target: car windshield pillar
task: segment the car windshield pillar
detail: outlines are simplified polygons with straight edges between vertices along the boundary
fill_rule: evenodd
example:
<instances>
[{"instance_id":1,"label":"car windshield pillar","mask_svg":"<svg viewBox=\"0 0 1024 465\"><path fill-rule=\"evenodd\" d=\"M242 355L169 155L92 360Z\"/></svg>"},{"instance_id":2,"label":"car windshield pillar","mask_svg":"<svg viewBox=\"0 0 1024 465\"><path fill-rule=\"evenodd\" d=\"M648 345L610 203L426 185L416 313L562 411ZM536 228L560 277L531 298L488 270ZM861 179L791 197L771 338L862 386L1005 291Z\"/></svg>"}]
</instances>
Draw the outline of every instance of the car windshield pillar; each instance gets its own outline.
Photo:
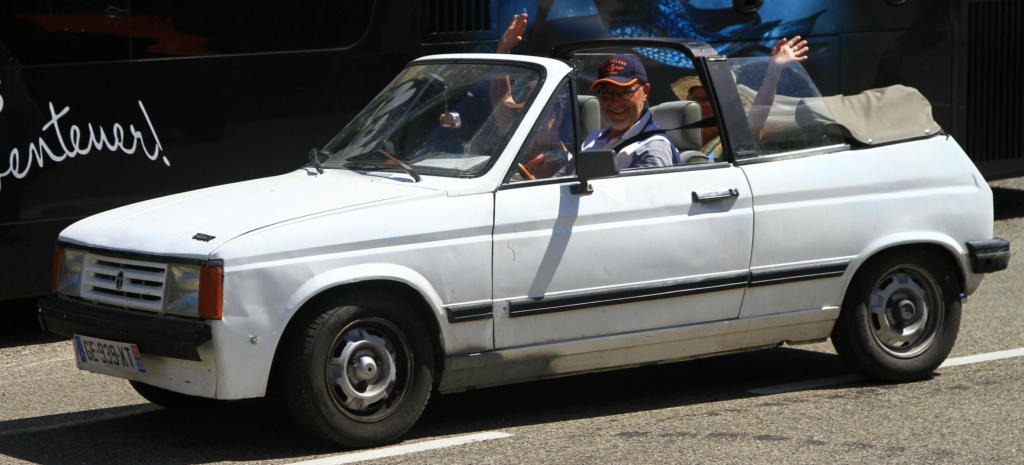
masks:
<instances>
[{"instance_id":1,"label":"car windshield pillar","mask_svg":"<svg viewBox=\"0 0 1024 465\"><path fill-rule=\"evenodd\" d=\"M747 120L743 102L737 88L735 77L728 61L720 57L705 59L704 64L711 81L711 91L709 95L712 104L715 108L715 114L719 116L719 130L723 137L721 138L725 153L733 153L736 160L757 156L755 139Z\"/></svg>"}]
</instances>

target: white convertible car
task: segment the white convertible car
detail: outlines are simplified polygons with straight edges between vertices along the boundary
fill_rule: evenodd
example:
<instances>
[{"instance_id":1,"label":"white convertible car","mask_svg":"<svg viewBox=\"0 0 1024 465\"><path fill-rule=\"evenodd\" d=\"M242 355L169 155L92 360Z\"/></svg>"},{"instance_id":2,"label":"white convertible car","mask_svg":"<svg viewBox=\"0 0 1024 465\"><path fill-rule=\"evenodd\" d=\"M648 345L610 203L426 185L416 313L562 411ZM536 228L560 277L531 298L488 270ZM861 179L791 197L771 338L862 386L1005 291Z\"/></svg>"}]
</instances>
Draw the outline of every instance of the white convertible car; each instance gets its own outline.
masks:
<instances>
[{"instance_id":1,"label":"white convertible car","mask_svg":"<svg viewBox=\"0 0 1024 465\"><path fill-rule=\"evenodd\" d=\"M169 408L201 408L226 400L282 395L299 424L315 436L350 448L395 442L417 421L431 394L828 339L853 370L874 379L895 382L929 377L950 352L958 333L962 301L979 287L984 274L1007 267L1010 243L994 237L991 189L959 146L933 122L928 102L915 90L899 86L852 96L822 97L798 62L780 70L777 86L765 86L769 58L726 58L703 43L649 39L569 45L555 51L554 58L479 54L430 56L415 60L327 145L310 153L309 165L279 176L202 189L130 205L79 221L60 234L54 266L54 294L40 301L40 319L46 330L72 338L79 368L126 379L143 397ZM682 155L673 167L620 169L614 151L579 151L583 136L601 126L600 103L589 89L599 64L613 52L634 53L646 64L652 83L649 103L655 118ZM667 63L691 62L709 95L708 111L670 91L684 71ZM699 151L703 132L718 129L724 156L710 158Z\"/></svg>"}]
</instances>

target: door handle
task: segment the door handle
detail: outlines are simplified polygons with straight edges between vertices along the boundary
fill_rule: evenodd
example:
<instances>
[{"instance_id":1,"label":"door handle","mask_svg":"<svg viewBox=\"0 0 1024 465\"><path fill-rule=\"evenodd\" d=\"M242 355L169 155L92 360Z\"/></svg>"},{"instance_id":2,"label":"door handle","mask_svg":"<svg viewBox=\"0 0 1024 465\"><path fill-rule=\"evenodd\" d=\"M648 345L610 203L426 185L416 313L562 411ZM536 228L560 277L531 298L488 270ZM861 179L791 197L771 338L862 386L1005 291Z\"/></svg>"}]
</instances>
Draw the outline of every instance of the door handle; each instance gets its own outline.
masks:
<instances>
[{"instance_id":1,"label":"door handle","mask_svg":"<svg viewBox=\"0 0 1024 465\"><path fill-rule=\"evenodd\" d=\"M698 202L718 200L733 197L738 197L739 193L738 189L734 188L715 191L711 191L699 193L695 191L692 192L692 197L694 202Z\"/></svg>"}]
</instances>

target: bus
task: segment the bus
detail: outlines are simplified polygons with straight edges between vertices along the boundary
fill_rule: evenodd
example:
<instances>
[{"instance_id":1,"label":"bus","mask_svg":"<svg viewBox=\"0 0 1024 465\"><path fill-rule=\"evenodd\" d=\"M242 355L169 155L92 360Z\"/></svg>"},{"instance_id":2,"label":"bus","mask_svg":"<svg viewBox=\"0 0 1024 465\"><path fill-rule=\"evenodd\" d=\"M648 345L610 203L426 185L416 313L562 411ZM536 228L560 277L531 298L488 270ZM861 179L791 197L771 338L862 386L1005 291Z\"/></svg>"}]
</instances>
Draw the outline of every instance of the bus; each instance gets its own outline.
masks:
<instances>
[{"instance_id":1,"label":"bus","mask_svg":"<svg viewBox=\"0 0 1024 465\"><path fill-rule=\"evenodd\" d=\"M1019 25L1024 24L1024 0L640 0L479 0L243 1L9 0L0 9L0 264L0 301L34 298L49 292L53 248L58 233L72 222L100 211L162 195L289 171L307 163L309 149L322 146L413 57L444 52L492 52L513 14L528 13L530 24L516 53L543 54L564 42L611 37L676 37L706 41L724 56L764 56L777 38L801 35L811 43L810 59L804 63L823 94L851 94L899 83L919 89L931 102L934 119L961 144L988 180L1024 175L1024 130L1020 79L1024 48ZM672 57L645 57L686 69L690 64ZM654 92L670 92L669 83L655 83Z\"/></svg>"}]
</instances>

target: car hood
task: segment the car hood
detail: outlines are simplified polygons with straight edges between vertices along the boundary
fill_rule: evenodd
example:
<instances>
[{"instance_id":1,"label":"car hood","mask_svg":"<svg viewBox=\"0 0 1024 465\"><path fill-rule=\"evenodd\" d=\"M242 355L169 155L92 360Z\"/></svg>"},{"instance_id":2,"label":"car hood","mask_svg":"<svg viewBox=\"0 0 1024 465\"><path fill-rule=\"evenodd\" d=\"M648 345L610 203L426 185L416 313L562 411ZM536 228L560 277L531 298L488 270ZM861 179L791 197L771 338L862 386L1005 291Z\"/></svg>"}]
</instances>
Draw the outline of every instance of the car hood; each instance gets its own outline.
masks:
<instances>
[{"instance_id":1,"label":"car hood","mask_svg":"<svg viewBox=\"0 0 1024 465\"><path fill-rule=\"evenodd\" d=\"M329 169L324 175L314 176L301 169L289 174L202 189L150 200L99 213L77 222L63 231L60 238L65 243L147 254L166 254L194 258L205 258L214 250L232 239L258 229L290 220L334 210L358 208L382 202L436 195L444 196L446 192L404 182L403 178L382 178Z\"/></svg>"}]
</instances>

